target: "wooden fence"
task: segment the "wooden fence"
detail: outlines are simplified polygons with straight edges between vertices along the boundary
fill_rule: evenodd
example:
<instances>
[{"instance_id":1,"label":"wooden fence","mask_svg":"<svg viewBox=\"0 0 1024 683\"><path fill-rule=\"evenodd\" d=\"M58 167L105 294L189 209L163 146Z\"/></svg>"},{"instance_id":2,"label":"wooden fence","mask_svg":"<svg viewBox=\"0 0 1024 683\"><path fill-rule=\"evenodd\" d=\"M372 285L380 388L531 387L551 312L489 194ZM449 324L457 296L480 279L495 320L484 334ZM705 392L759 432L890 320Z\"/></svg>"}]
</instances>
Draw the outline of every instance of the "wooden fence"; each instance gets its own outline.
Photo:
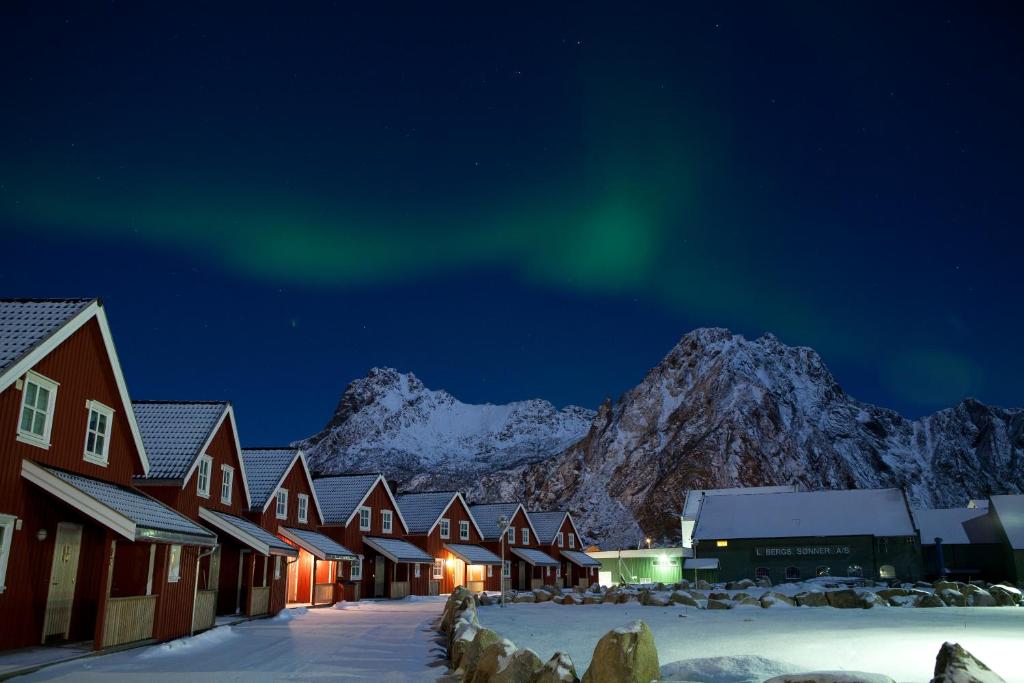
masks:
<instances>
[{"instance_id":1,"label":"wooden fence","mask_svg":"<svg viewBox=\"0 0 1024 683\"><path fill-rule=\"evenodd\" d=\"M215 622L216 614L217 590L198 590L196 596L192 627L194 633L212 628Z\"/></svg>"},{"instance_id":2,"label":"wooden fence","mask_svg":"<svg viewBox=\"0 0 1024 683\"><path fill-rule=\"evenodd\" d=\"M109 647L151 638L153 631L157 595L108 598L104 620L103 637L103 647Z\"/></svg>"},{"instance_id":3,"label":"wooden fence","mask_svg":"<svg viewBox=\"0 0 1024 683\"><path fill-rule=\"evenodd\" d=\"M398 599L406 597L410 594L410 581L395 581L391 583L391 591L390 595L391 599Z\"/></svg>"},{"instance_id":4,"label":"wooden fence","mask_svg":"<svg viewBox=\"0 0 1024 683\"><path fill-rule=\"evenodd\" d=\"M334 588L334 583L321 583L319 584L315 584L314 591L314 604L327 604L333 602Z\"/></svg>"},{"instance_id":5,"label":"wooden fence","mask_svg":"<svg viewBox=\"0 0 1024 683\"><path fill-rule=\"evenodd\" d=\"M251 615L255 616L267 614L269 610L270 587L256 587L252 589L252 610Z\"/></svg>"}]
</instances>

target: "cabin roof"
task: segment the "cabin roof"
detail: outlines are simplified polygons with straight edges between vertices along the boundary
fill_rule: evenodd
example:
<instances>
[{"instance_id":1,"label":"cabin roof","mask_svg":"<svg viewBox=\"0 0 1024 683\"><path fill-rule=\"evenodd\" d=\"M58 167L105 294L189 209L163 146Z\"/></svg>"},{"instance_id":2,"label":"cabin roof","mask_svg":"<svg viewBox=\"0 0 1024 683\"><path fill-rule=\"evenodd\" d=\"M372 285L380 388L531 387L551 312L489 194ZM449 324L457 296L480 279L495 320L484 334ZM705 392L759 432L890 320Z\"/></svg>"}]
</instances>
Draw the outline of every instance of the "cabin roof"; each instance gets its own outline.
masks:
<instances>
[{"instance_id":1,"label":"cabin roof","mask_svg":"<svg viewBox=\"0 0 1024 683\"><path fill-rule=\"evenodd\" d=\"M540 543L545 544L550 544L554 542L556 536L568 514L566 511L531 511L527 513Z\"/></svg>"},{"instance_id":2,"label":"cabin roof","mask_svg":"<svg viewBox=\"0 0 1024 683\"><path fill-rule=\"evenodd\" d=\"M32 351L56 333L94 301L94 299L0 299L0 373L4 373Z\"/></svg>"},{"instance_id":3,"label":"cabin roof","mask_svg":"<svg viewBox=\"0 0 1024 683\"><path fill-rule=\"evenodd\" d=\"M132 405L150 461L149 479L161 479L184 480L221 422L230 404L226 401L133 401Z\"/></svg>"}]
</instances>

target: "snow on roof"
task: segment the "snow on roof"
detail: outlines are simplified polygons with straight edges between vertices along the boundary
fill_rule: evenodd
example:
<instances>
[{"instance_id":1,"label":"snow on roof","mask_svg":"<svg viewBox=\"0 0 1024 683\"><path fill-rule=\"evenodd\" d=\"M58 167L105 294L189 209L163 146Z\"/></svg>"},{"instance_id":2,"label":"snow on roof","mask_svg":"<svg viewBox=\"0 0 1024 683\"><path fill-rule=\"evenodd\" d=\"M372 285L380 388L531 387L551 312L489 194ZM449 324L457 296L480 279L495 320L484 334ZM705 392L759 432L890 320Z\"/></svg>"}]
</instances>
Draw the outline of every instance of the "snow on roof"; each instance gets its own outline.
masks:
<instances>
[{"instance_id":1,"label":"snow on roof","mask_svg":"<svg viewBox=\"0 0 1024 683\"><path fill-rule=\"evenodd\" d=\"M998 538L993 536L990 524L985 524L988 513L987 508L954 508L950 509L917 510L912 513L919 530L922 545L934 545L936 537L941 538L944 545L955 544L986 543L998 542ZM988 526L989 533L984 533Z\"/></svg>"},{"instance_id":2,"label":"snow on roof","mask_svg":"<svg viewBox=\"0 0 1024 683\"><path fill-rule=\"evenodd\" d=\"M279 554L291 556L297 556L297 551L290 545L276 536L250 521L240 517L200 507L201 518L213 522L219 521L218 527L244 543L253 547L249 542L253 540L267 548L269 554ZM253 548L262 552L263 548L255 547Z\"/></svg>"},{"instance_id":3,"label":"snow on roof","mask_svg":"<svg viewBox=\"0 0 1024 683\"><path fill-rule=\"evenodd\" d=\"M692 548L672 547L666 548L647 548L637 549L603 550L586 552L590 557L605 559L621 558L626 559L670 557L686 557L692 555Z\"/></svg>"},{"instance_id":4,"label":"snow on roof","mask_svg":"<svg viewBox=\"0 0 1024 683\"><path fill-rule=\"evenodd\" d=\"M596 567L601 566L601 563L584 552L572 550L562 550L561 555L569 560L574 564L581 567Z\"/></svg>"},{"instance_id":5,"label":"snow on roof","mask_svg":"<svg viewBox=\"0 0 1024 683\"><path fill-rule=\"evenodd\" d=\"M358 475L341 475L315 479L314 486L324 517L324 524L346 524L349 520L357 507L369 493L378 480L382 478L380 474L360 474Z\"/></svg>"},{"instance_id":6,"label":"snow on roof","mask_svg":"<svg viewBox=\"0 0 1024 683\"><path fill-rule=\"evenodd\" d=\"M495 504L484 504L471 506L470 511L480 528L484 539L490 540L500 538L502 531L497 520L503 515L509 520L513 518L520 507L521 503L497 503Z\"/></svg>"},{"instance_id":7,"label":"snow on roof","mask_svg":"<svg viewBox=\"0 0 1024 683\"><path fill-rule=\"evenodd\" d=\"M67 483L103 505L119 513L137 525L136 539L146 539L146 530L166 532L198 537L215 543L215 537L207 530L160 502L133 489L49 468L43 468L49 473Z\"/></svg>"},{"instance_id":8,"label":"snow on roof","mask_svg":"<svg viewBox=\"0 0 1024 683\"><path fill-rule=\"evenodd\" d=\"M777 538L811 536L872 535L877 536L910 536L916 533L903 493L898 489L860 489L856 490L831 490L806 492L769 493L758 495L734 495L708 496L704 500L693 534L694 540L711 539Z\"/></svg>"},{"instance_id":9,"label":"snow on roof","mask_svg":"<svg viewBox=\"0 0 1024 683\"><path fill-rule=\"evenodd\" d=\"M33 350L53 335L94 301L93 299L0 299L0 373L5 372Z\"/></svg>"},{"instance_id":10,"label":"snow on roof","mask_svg":"<svg viewBox=\"0 0 1024 683\"><path fill-rule=\"evenodd\" d=\"M444 511L459 494L453 491L445 492L427 492L401 495L396 498L397 503L408 526L409 533L416 534L428 533Z\"/></svg>"},{"instance_id":11,"label":"snow on roof","mask_svg":"<svg viewBox=\"0 0 1024 683\"><path fill-rule=\"evenodd\" d=\"M400 563L433 563L434 559L422 549L402 539L374 537L364 537L363 542L379 552L392 561Z\"/></svg>"},{"instance_id":12,"label":"snow on roof","mask_svg":"<svg viewBox=\"0 0 1024 683\"><path fill-rule=\"evenodd\" d=\"M564 511L541 512L529 511L528 515L541 544L550 544L554 542L555 537L568 513Z\"/></svg>"},{"instance_id":13,"label":"snow on roof","mask_svg":"<svg viewBox=\"0 0 1024 683\"><path fill-rule=\"evenodd\" d=\"M357 554L324 534L304 529L280 527L281 534L301 547L322 560L340 560L345 559L349 560L357 558Z\"/></svg>"},{"instance_id":14,"label":"snow on roof","mask_svg":"<svg viewBox=\"0 0 1024 683\"><path fill-rule=\"evenodd\" d=\"M705 496L726 495L743 495L794 492L798 490L796 485L783 485L777 486L737 487L717 489L697 489L687 491L682 515L684 519L694 520L699 513L701 503Z\"/></svg>"},{"instance_id":15,"label":"snow on roof","mask_svg":"<svg viewBox=\"0 0 1024 683\"><path fill-rule=\"evenodd\" d=\"M533 566L550 567L558 566L559 562L540 550L529 548L521 548L512 546L508 549L514 554L527 562Z\"/></svg>"},{"instance_id":16,"label":"snow on roof","mask_svg":"<svg viewBox=\"0 0 1024 683\"><path fill-rule=\"evenodd\" d=\"M990 500L1012 550L1024 550L1024 495L992 495Z\"/></svg>"},{"instance_id":17,"label":"snow on roof","mask_svg":"<svg viewBox=\"0 0 1024 683\"><path fill-rule=\"evenodd\" d=\"M472 544L445 544L445 548L467 563L473 565L501 565L501 558L489 550L481 546Z\"/></svg>"},{"instance_id":18,"label":"snow on roof","mask_svg":"<svg viewBox=\"0 0 1024 683\"><path fill-rule=\"evenodd\" d=\"M695 569L699 570L716 569L719 567L719 558L688 558L684 560L684 569Z\"/></svg>"},{"instance_id":19,"label":"snow on roof","mask_svg":"<svg viewBox=\"0 0 1024 683\"><path fill-rule=\"evenodd\" d=\"M252 500L252 509L262 511L269 499L274 493L279 483L286 474L292 463L298 455L299 449L290 447L276 448L242 449L242 456L249 483Z\"/></svg>"},{"instance_id":20,"label":"snow on roof","mask_svg":"<svg viewBox=\"0 0 1024 683\"><path fill-rule=\"evenodd\" d=\"M229 406L227 401L133 401L132 405L150 462L149 479L184 479L188 473Z\"/></svg>"}]
</instances>

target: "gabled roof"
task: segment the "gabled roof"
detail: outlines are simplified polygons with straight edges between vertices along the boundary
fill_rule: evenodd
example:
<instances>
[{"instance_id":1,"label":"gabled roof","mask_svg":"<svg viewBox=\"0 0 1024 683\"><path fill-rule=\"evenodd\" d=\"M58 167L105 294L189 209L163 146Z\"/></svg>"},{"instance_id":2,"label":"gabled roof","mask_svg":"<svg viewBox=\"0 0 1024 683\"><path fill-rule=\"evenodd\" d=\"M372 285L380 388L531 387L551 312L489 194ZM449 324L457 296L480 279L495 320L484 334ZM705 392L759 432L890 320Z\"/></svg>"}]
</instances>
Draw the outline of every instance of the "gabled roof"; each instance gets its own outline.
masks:
<instances>
[{"instance_id":1,"label":"gabled roof","mask_svg":"<svg viewBox=\"0 0 1024 683\"><path fill-rule=\"evenodd\" d=\"M481 531L482 538L486 540L496 540L500 539L502 531L497 521L503 515L510 521L515 517L518 511L522 510L534 537L540 539L534 527L529 514L521 503L496 503L494 504L481 504L471 506L470 510Z\"/></svg>"},{"instance_id":2,"label":"gabled roof","mask_svg":"<svg viewBox=\"0 0 1024 683\"><path fill-rule=\"evenodd\" d=\"M694 540L777 538L816 536L872 535L877 536L914 536L916 532L903 492L897 488L883 489L832 490L806 492L767 493L755 495L709 496L704 499L693 535Z\"/></svg>"},{"instance_id":3,"label":"gabled roof","mask_svg":"<svg viewBox=\"0 0 1024 683\"><path fill-rule=\"evenodd\" d=\"M422 549L402 539L394 538L370 537L363 537L363 543L380 553L392 561L398 563L411 563L428 564L433 563L434 559Z\"/></svg>"},{"instance_id":4,"label":"gabled roof","mask_svg":"<svg viewBox=\"0 0 1024 683\"><path fill-rule=\"evenodd\" d=\"M318 500L314 484L304 453L297 447L275 447L273 448L250 448L242 449L242 457L250 486L252 510L258 512L265 512L274 498L275 493L296 464L300 464L305 475L311 491L314 505L321 520L323 516Z\"/></svg>"},{"instance_id":5,"label":"gabled roof","mask_svg":"<svg viewBox=\"0 0 1024 683\"><path fill-rule=\"evenodd\" d=\"M469 514L470 521L481 536L483 535L461 493L450 491L446 492L429 492L406 494L398 496L397 501L408 524L409 534L429 534L440 521L451 506L457 501L461 502Z\"/></svg>"},{"instance_id":6,"label":"gabled roof","mask_svg":"<svg viewBox=\"0 0 1024 683\"><path fill-rule=\"evenodd\" d=\"M347 526L355 516L358 508L362 506L378 483L382 484L397 513L398 517L408 534L409 527L383 474L356 474L354 475L337 475L319 478L313 481L318 500L323 512L322 517L325 525L338 525Z\"/></svg>"},{"instance_id":7,"label":"gabled roof","mask_svg":"<svg viewBox=\"0 0 1024 683\"><path fill-rule=\"evenodd\" d=\"M207 546L215 545L217 540L214 535L164 504L134 489L38 465L28 460L22 460L21 476L130 541L150 541Z\"/></svg>"},{"instance_id":8,"label":"gabled roof","mask_svg":"<svg viewBox=\"0 0 1024 683\"><path fill-rule=\"evenodd\" d=\"M994 510L1002 527L1010 546L1014 550L1024 550L1024 495L994 495L990 497L991 506Z\"/></svg>"},{"instance_id":9,"label":"gabled roof","mask_svg":"<svg viewBox=\"0 0 1024 683\"><path fill-rule=\"evenodd\" d=\"M118 391L141 463L143 472L148 474L150 463L136 419L131 410L131 402L104 310L99 299L0 299L0 393L7 388L88 322L96 319Z\"/></svg>"},{"instance_id":10,"label":"gabled roof","mask_svg":"<svg viewBox=\"0 0 1024 683\"><path fill-rule=\"evenodd\" d=\"M545 512L531 511L527 513L536 532L540 543L545 544L549 544L553 543L558 532L569 513L565 511L557 511Z\"/></svg>"},{"instance_id":11,"label":"gabled roof","mask_svg":"<svg viewBox=\"0 0 1024 683\"><path fill-rule=\"evenodd\" d=\"M237 452L242 452L238 443L238 432L230 401L190 401L176 400L158 401L140 400L132 403L151 462L151 468L144 480L169 480L179 482L183 487L197 466L200 455L204 454L224 422L228 421L231 426ZM246 497L246 507L252 507L252 501L244 461L240 459L240 473Z\"/></svg>"},{"instance_id":12,"label":"gabled roof","mask_svg":"<svg viewBox=\"0 0 1024 683\"><path fill-rule=\"evenodd\" d=\"M943 545L995 543L999 542L998 533L988 519L988 508L962 508L919 510L912 512L919 531L922 545L934 545L936 537L941 538Z\"/></svg>"}]
</instances>

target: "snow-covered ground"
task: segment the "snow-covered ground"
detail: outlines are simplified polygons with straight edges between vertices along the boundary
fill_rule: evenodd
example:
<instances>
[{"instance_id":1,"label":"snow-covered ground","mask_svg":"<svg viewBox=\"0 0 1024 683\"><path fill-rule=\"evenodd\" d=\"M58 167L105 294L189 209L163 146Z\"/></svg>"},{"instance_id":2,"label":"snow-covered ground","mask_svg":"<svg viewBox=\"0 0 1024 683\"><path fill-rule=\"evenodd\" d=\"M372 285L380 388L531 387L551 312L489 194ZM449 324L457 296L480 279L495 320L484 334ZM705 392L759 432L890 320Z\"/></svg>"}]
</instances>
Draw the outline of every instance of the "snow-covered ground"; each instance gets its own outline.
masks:
<instances>
[{"instance_id":1,"label":"snow-covered ground","mask_svg":"<svg viewBox=\"0 0 1024 683\"><path fill-rule=\"evenodd\" d=\"M863 609L738 607L730 610L704 610L674 606L661 608L636 604L565 606L549 602L533 604L515 604L503 609L492 605L478 609L480 622L520 646L532 649L545 661L557 650L568 651L581 675L587 667L598 639L610 630L639 618L647 623L654 634L665 679L713 683L760 682L774 675L815 670L853 670L886 674L898 681L930 681L936 656L944 640L960 643L1010 683L1024 683L1024 664L1019 650L1024 642L1024 608L885 608Z\"/></svg>"},{"instance_id":2,"label":"snow-covered ground","mask_svg":"<svg viewBox=\"0 0 1024 683\"><path fill-rule=\"evenodd\" d=\"M436 643L434 625L443 607L444 598L419 598L396 601L350 603L331 608L287 610L272 618L251 621L231 627L219 627L195 637L127 651L83 659L50 667L18 679L22 681L97 681L123 680L144 676L147 681L244 681L248 683L286 679L334 678L394 682L434 680L448 670L441 645Z\"/></svg>"}]
</instances>

